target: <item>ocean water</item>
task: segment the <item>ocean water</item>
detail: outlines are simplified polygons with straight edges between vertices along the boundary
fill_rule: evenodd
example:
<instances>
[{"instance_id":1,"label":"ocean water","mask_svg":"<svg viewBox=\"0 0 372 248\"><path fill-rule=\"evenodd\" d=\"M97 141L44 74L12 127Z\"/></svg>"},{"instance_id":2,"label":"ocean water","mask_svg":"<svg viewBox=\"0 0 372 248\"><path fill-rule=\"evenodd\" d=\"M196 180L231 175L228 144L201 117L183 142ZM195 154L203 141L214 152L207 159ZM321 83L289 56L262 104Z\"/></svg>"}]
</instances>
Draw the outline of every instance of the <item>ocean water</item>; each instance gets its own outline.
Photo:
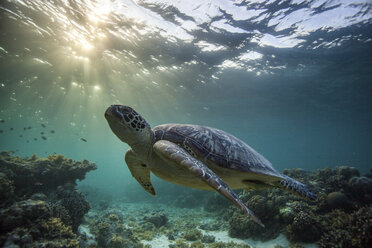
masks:
<instances>
[{"instance_id":1,"label":"ocean water","mask_svg":"<svg viewBox=\"0 0 372 248\"><path fill-rule=\"evenodd\" d=\"M363 174L370 170L372 163L372 8L369 0L347 1L338 0L252 1L229 1L107 0L53 1L29 0L7 1L0 2L0 151L14 151L15 155L23 157L36 154L42 158L54 153L78 160L87 159L97 164L98 169L88 173L85 179L78 183L82 190L90 188L111 199L141 204L145 207L153 203L172 204L172 197L184 192L197 195L202 193L169 183L152 176L159 199L148 195L132 177L124 161L124 155L129 146L118 139L111 131L104 116L105 111L112 103L130 106L143 116L152 127L166 123L184 123L211 126L228 132L241 139L267 158L279 172L296 167L312 172L327 167L354 166Z\"/></svg>"}]
</instances>

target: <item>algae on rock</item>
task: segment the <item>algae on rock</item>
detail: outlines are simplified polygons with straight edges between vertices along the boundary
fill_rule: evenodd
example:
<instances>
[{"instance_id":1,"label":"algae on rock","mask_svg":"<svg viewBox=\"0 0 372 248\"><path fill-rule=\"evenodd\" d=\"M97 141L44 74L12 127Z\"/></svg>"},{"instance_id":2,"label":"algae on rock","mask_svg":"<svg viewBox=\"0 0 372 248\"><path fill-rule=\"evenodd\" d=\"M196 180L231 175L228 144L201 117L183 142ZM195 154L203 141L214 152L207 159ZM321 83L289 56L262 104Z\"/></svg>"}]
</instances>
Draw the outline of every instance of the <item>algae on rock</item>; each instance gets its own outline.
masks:
<instances>
[{"instance_id":1,"label":"algae on rock","mask_svg":"<svg viewBox=\"0 0 372 248\"><path fill-rule=\"evenodd\" d=\"M61 155L53 155L46 158L39 158L35 155L29 158L22 158L14 156L9 152L0 152L0 246L11 247L80 247L77 233L77 227L82 223L82 219L89 209L89 205L82 194L75 190L76 180L82 180L87 172L96 169L96 165L86 160L80 162L68 159Z\"/></svg>"}]
</instances>

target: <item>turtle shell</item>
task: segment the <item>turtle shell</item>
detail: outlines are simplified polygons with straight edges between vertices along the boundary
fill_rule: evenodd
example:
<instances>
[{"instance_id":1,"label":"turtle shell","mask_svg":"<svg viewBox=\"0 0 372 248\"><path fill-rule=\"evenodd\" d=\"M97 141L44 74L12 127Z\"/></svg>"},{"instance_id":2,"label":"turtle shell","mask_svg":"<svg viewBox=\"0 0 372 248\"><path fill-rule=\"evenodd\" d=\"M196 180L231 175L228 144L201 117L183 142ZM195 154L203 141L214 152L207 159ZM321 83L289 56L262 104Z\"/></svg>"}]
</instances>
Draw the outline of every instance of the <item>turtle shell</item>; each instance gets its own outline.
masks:
<instances>
[{"instance_id":1,"label":"turtle shell","mask_svg":"<svg viewBox=\"0 0 372 248\"><path fill-rule=\"evenodd\" d=\"M208 165L212 163L223 168L235 170L243 172L253 173L276 177L282 178L281 174L273 168L272 164L265 158L244 142L230 134L221 130L215 128L197 125L177 124L164 124L153 128L155 136L155 141L162 140L168 140L178 145L186 150L193 156L199 159Z\"/></svg>"}]
</instances>

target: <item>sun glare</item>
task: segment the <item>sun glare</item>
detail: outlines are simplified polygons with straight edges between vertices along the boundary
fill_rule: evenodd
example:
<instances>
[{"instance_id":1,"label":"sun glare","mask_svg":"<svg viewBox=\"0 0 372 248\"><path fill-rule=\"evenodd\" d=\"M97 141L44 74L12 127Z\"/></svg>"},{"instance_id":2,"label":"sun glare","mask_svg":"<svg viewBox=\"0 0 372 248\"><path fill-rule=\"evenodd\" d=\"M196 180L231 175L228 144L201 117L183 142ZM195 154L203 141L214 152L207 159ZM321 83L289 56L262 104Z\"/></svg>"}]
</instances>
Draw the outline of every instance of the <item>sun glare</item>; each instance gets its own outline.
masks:
<instances>
[{"instance_id":1,"label":"sun glare","mask_svg":"<svg viewBox=\"0 0 372 248\"><path fill-rule=\"evenodd\" d=\"M101 32L100 25L108 20L111 11L113 7L111 1L87 1L86 6L86 14L89 20L89 23L87 23L87 26L82 26L77 23L78 22L70 21L66 31L66 40L74 45L74 49L77 53L82 52L85 54L92 51L95 47L93 44L105 38L105 34Z\"/></svg>"},{"instance_id":2,"label":"sun glare","mask_svg":"<svg viewBox=\"0 0 372 248\"><path fill-rule=\"evenodd\" d=\"M95 47L92 46L94 45L92 45L87 41L83 39L82 39L80 43L83 49L86 50L90 50Z\"/></svg>"},{"instance_id":3,"label":"sun glare","mask_svg":"<svg viewBox=\"0 0 372 248\"><path fill-rule=\"evenodd\" d=\"M105 20L110 12L112 11L112 5L109 0L108 2L107 0L105 1L98 1L96 5L91 7L92 11L92 12L88 14L89 20L95 24Z\"/></svg>"}]
</instances>

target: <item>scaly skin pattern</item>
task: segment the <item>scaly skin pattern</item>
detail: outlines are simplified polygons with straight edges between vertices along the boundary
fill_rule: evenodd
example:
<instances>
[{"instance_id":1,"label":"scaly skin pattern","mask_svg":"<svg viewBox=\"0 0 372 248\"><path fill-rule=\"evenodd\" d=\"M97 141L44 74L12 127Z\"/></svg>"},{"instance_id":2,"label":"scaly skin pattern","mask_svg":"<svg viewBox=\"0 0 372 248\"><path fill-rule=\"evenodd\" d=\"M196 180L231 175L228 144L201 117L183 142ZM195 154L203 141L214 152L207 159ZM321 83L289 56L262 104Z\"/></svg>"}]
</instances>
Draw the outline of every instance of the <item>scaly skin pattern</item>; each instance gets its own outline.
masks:
<instances>
[{"instance_id":1,"label":"scaly skin pattern","mask_svg":"<svg viewBox=\"0 0 372 248\"><path fill-rule=\"evenodd\" d=\"M244 172L249 172L270 175L278 177L281 177L280 173L275 170L270 162L252 148L242 141L232 135L217 129L209 127L196 125L176 124L164 124L153 128L155 135L155 140L167 140L176 144L200 158L205 162L211 161L219 166Z\"/></svg>"},{"instance_id":2,"label":"scaly skin pattern","mask_svg":"<svg viewBox=\"0 0 372 248\"><path fill-rule=\"evenodd\" d=\"M298 195L304 198L312 200L316 200L316 195L312 192L309 189L306 185L299 182L285 175L281 175L286 179L279 181L279 183L277 186L282 189Z\"/></svg>"}]
</instances>

